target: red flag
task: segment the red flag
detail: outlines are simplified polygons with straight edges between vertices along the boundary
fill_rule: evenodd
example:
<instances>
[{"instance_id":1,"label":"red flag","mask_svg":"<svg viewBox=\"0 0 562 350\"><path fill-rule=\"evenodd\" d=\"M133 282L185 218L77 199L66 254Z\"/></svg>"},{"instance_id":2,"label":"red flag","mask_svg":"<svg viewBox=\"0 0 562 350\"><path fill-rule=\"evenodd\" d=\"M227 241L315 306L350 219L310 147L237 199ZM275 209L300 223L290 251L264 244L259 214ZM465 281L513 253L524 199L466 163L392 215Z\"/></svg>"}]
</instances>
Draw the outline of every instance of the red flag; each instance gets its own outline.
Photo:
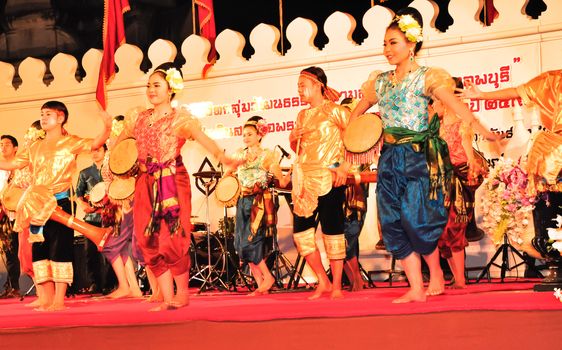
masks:
<instances>
[{"instance_id":1,"label":"red flag","mask_svg":"<svg viewBox=\"0 0 562 350\"><path fill-rule=\"evenodd\" d=\"M204 79L206 75L211 66L215 63L216 59L216 51L214 43L215 43L216 33L215 20L214 16L213 1L211 0L195 0L195 3L198 7L198 13L199 27L200 35L206 38L210 41L211 45L211 49L208 56L209 63L203 69L202 76Z\"/></svg>"},{"instance_id":2,"label":"red flag","mask_svg":"<svg viewBox=\"0 0 562 350\"><path fill-rule=\"evenodd\" d=\"M130 8L128 0L104 0L104 12L103 35L103 55L100 67L98 82L96 92L96 99L103 109L106 110L107 100L106 86L111 80L115 73L115 69L114 54L118 47L125 42L125 29L123 17L124 13L130 10Z\"/></svg>"},{"instance_id":3,"label":"red flag","mask_svg":"<svg viewBox=\"0 0 562 350\"><path fill-rule=\"evenodd\" d=\"M491 26L491 25L495 19L499 17L499 14L497 10L494 5L494 0L484 0L483 6L479 16L480 21L486 26Z\"/></svg>"}]
</instances>

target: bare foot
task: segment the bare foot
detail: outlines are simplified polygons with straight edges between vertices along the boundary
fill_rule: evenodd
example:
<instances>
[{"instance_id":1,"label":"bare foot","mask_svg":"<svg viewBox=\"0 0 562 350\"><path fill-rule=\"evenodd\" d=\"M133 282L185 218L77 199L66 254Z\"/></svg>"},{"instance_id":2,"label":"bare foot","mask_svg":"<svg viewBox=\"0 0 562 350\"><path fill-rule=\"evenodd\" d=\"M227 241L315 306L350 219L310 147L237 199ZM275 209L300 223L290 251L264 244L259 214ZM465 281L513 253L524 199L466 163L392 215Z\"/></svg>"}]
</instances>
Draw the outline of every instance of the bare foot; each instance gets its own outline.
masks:
<instances>
[{"instance_id":1,"label":"bare foot","mask_svg":"<svg viewBox=\"0 0 562 350\"><path fill-rule=\"evenodd\" d=\"M145 302L153 303L154 302L163 302L164 299L163 299L162 295L158 292L159 293L149 295Z\"/></svg>"},{"instance_id":2,"label":"bare foot","mask_svg":"<svg viewBox=\"0 0 562 350\"><path fill-rule=\"evenodd\" d=\"M156 312L170 310L176 310L177 308L172 302L166 303L168 302L164 302L159 305L159 306L149 309L149 312Z\"/></svg>"},{"instance_id":3,"label":"bare foot","mask_svg":"<svg viewBox=\"0 0 562 350\"><path fill-rule=\"evenodd\" d=\"M129 294L129 297L134 298L142 298L143 296L143 294L141 290L139 289L133 289L135 290L131 290Z\"/></svg>"},{"instance_id":4,"label":"bare foot","mask_svg":"<svg viewBox=\"0 0 562 350\"><path fill-rule=\"evenodd\" d=\"M419 302L425 302L427 297L423 290L412 290L410 289L409 291L400 297L392 301L392 303L400 303Z\"/></svg>"},{"instance_id":5,"label":"bare foot","mask_svg":"<svg viewBox=\"0 0 562 350\"><path fill-rule=\"evenodd\" d=\"M270 276L265 276L260 287L256 290L259 291L261 293L267 293L271 288L275 282L275 279L272 277L274 276L268 275Z\"/></svg>"},{"instance_id":6,"label":"bare foot","mask_svg":"<svg viewBox=\"0 0 562 350\"><path fill-rule=\"evenodd\" d=\"M440 276L434 276L430 277L430 282L425 294L429 296L435 296L443 294L443 293L445 289L445 282L443 277L442 275Z\"/></svg>"},{"instance_id":7,"label":"bare foot","mask_svg":"<svg viewBox=\"0 0 562 350\"><path fill-rule=\"evenodd\" d=\"M52 305L47 308L47 311L53 312L57 311L61 311L69 308L64 305L64 304L53 303Z\"/></svg>"},{"instance_id":8,"label":"bare foot","mask_svg":"<svg viewBox=\"0 0 562 350\"><path fill-rule=\"evenodd\" d=\"M456 282L449 287L451 289L465 289L467 288L466 284L456 283Z\"/></svg>"},{"instance_id":9,"label":"bare foot","mask_svg":"<svg viewBox=\"0 0 562 350\"><path fill-rule=\"evenodd\" d=\"M264 294L266 294L262 292L258 290L254 290L254 291L246 295L252 297L259 296Z\"/></svg>"},{"instance_id":10,"label":"bare foot","mask_svg":"<svg viewBox=\"0 0 562 350\"><path fill-rule=\"evenodd\" d=\"M334 300L338 299L342 299L345 297L340 289L333 289L330 295L330 299Z\"/></svg>"},{"instance_id":11,"label":"bare foot","mask_svg":"<svg viewBox=\"0 0 562 350\"><path fill-rule=\"evenodd\" d=\"M122 288L120 287L118 288L109 294L108 293L107 298L112 299L117 299L124 298L129 296L130 292L128 288Z\"/></svg>"},{"instance_id":12,"label":"bare foot","mask_svg":"<svg viewBox=\"0 0 562 350\"><path fill-rule=\"evenodd\" d=\"M351 285L350 291L351 290L352 292L357 291L362 291L360 290L364 289L364 284L365 284L361 276L357 276L359 277L356 277Z\"/></svg>"},{"instance_id":13,"label":"bare foot","mask_svg":"<svg viewBox=\"0 0 562 350\"><path fill-rule=\"evenodd\" d=\"M320 298L324 292L330 292L332 291L332 287L331 283L329 284L318 284L315 291L312 295L308 297L308 300L315 300Z\"/></svg>"},{"instance_id":14,"label":"bare foot","mask_svg":"<svg viewBox=\"0 0 562 350\"><path fill-rule=\"evenodd\" d=\"M28 303L24 305L25 307L36 308L40 307L41 304L40 303L39 299L37 299L32 302Z\"/></svg>"},{"instance_id":15,"label":"bare foot","mask_svg":"<svg viewBox=\"0 0 562 350\"><path fill-rule=\"evenodd\" d=\"M44 305L40 305L39 307L33 309L34 311L43 312L49 311L49 307Z\"/></svg>"},{"instance_id":16,"label":"bare foot","mask_svg":"<svg viewBox=\"0 0 562 350\"><path fill-rule=\"evenodd\" d=\"M174 297L171 304L175 307L178 308L184 307L189 305L190 300L189 297L189 292L178 292Z\"/></svg>"}]
</instances>

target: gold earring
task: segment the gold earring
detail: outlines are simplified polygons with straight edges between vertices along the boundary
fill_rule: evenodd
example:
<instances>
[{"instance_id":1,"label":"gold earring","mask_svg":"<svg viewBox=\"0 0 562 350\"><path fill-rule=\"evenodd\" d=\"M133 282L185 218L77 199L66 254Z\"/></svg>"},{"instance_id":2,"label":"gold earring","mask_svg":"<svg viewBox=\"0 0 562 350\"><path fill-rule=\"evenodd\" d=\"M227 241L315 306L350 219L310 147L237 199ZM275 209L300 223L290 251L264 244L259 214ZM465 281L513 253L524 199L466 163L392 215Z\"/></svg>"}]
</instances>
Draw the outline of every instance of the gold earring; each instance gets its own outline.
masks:
<instances>
[{"instance_id":1,"label":"gold earring","mask_svg":"<svg viewBox=\"0 0 562 350\"><path fill-rule=\"evenodd\" d=\"M413 62L414 60L414 50L410 50L409 57L410 62Z\"/></svg>"}]
</instances>

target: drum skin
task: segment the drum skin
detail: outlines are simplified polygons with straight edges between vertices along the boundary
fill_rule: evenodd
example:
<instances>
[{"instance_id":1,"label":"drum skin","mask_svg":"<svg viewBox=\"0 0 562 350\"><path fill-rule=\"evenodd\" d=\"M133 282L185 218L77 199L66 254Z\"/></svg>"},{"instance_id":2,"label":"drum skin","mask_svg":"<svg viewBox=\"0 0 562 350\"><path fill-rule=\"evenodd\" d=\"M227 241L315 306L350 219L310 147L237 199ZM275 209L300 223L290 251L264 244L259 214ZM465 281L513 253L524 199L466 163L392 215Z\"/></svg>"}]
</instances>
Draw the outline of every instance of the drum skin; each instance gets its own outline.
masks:
<instances>
[{"instance_id":1,"label":"drum skin","mask_svg":"<svg viewBox=\"0 0 562 350\"><path fill-rule=\"evenodd\" d=\"M135 176L138 171L138 151L136 145L136 140L132 138L128 138L118 143L111 151L109 161L109 167L112 173L118 176Z\"/></svg>"},{"instance_id":2,"label":"drum skin","mask_svg":"<svg viewBox=\"0 0 562 350\"><path fill-rule=\"evenodd\" d=\"M231 175L227 175L220 179L216 186L215 191L215 197L223 206L228 207L233 207L236 203L240 194L241 188L240 184L238 180L235 176Z\"/></svg>"}]
</instances>

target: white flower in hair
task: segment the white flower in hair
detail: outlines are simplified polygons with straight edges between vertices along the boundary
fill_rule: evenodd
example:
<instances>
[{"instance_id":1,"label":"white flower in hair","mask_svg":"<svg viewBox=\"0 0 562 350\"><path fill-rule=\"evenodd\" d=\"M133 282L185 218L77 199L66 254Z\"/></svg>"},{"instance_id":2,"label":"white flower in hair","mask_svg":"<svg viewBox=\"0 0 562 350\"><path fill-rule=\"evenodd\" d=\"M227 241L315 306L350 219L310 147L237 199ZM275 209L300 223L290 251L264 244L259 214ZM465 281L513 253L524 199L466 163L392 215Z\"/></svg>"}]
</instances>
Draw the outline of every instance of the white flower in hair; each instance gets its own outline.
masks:
<instances>
[{"instance_id":1,"label":"white flower in hair","mask_svg":"<svg viewBox=\"0 0 562 350\"><path fill-rule=\"evenodd\" d=\"M176 93L180 91L184 88L183 79L179 71L175 68L170 68L165 72L166 74L166 80L168 83L173 93Z\"/></svg>"},{"instance_id":2,"label":"white flower in hair","mask_svg":"<svg viewBox=\"0 0 562 350\"><path fill-rule=\"evenodd\" d=\"M417 24L417 21L410 15L402 15L400 20L399 23L404 26L407 27L412 25L413 24Z\"/></svg>"},{"instance_id":3,"label":"white flower in hair","mask_svg":"<svg viewBox=\"0 0 562 350\"><path fill-rule=\"evenodd\" d=\"M400 29L405 35L407 39L411 42L419 42L423 41L422 29L420 25L417 21L413 16L408 14L409 15L404 15L398 16L393 20L397 22Z\"/></svg>"}]
</instances>

